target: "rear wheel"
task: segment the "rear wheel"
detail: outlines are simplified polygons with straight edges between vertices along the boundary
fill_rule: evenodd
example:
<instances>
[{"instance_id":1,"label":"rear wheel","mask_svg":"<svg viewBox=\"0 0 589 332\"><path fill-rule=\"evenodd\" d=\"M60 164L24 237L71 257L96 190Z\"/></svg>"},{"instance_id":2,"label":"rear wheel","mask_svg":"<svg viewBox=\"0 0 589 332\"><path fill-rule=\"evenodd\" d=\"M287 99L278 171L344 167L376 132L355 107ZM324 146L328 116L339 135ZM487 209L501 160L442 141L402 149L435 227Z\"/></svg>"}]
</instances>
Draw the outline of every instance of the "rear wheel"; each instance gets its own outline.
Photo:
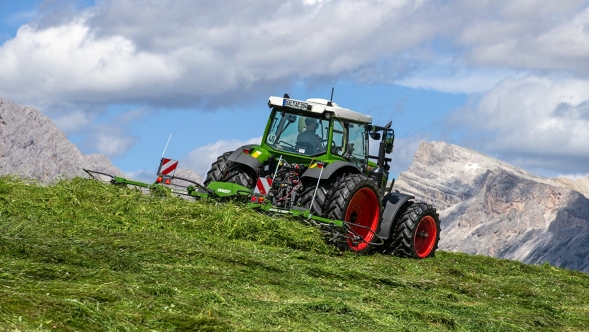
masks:
<instances>
[{"instance_id":1,"label":"rear wheel","mask_svg":"<svg viewBox=\"0 0 589 332\"><path fill-rule=\"evenodd\" d=\"M393 236L393 242L391 249L393 254L402 257L410 257L418 259L433 257L438 246L440 234L440 225L439 216L435 209L432 205L421 202L419 203L411 203L400 217Z\"/></svg>"},{"instance_id":2,"label":"rear wheel","mask_svg":"<svg viewBox=\"0 0 589 332\"><path fill-rule=\"evenodd\" d=\"M324 182L326 181L321 181L317 187L317 180L307 180L303 182L303 190L301 194L300 193L299 205L311 210L309 211L314 215L320 216L324 216L326 203L327 203L328 196L330 189L330 184ZM311 208L311 202L313 202L313 206ZM316 195L315 190L316 186L317 188ZM315 194L315 198L313 199L313 194Z\"/></svg>"},{"instance_id":3,"label":"rear wheel","mask_svg":"<svg viewBox=\"0 0 589 332\"><path fill-rule=\"evenodd\" d=\"M348 222L349 232L344 249L349 249L361 253L368 253L372 251L373 247L371 243L375 236L381 219L382 203L380 192L374 182L362 175L358 174L352 174L338 182L334 188L333 194L328 204L328 210L327 217L332 219L341 220Z\"/></svg>"}]
</instances>

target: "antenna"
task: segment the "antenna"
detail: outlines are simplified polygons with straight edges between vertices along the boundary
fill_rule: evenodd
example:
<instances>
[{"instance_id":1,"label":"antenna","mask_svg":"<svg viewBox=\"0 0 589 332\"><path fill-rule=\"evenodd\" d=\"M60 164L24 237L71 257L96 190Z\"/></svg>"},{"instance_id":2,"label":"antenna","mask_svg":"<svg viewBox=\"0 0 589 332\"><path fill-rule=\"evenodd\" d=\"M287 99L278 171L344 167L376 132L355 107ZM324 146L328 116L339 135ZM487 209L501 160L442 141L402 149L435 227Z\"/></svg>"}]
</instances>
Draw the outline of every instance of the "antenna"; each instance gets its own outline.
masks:
<instances>
[{"instance_id":1,"label":"antenna","mask_svg":"<svg viewBox=\"0 0 589 332\"><path fill-rule=\"evenodd\" d=\"M333 106L332 103L333 95L334 91L334 87L332 87L331 96L329 102L328 101L327 106Z\"/></svg>"},{"instance_id":2,"label":"antenna","mask_svg":"<svg viewBox=\"0 0 589 332\"><path fill-rule=\"evenodd\" d=\"M167 148L172 136L172 135L171 133L167 142L163 152L162 154L162 158L164 157L165 153L165 152L167 149Z\"/></svg>"}]
</instances>

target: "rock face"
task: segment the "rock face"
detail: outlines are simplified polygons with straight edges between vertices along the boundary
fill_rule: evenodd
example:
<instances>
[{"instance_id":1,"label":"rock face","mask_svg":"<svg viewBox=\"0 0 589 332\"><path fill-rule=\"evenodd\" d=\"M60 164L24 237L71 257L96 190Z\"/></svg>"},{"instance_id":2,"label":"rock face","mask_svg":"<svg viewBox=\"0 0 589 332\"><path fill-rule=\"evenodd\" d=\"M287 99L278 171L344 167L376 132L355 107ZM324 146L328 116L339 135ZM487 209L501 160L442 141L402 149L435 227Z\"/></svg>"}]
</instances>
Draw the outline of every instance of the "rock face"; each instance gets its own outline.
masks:
<instances>
[{"instance_id":1,"label":"rock face","mask_svg":"<svg viewBox=\"0 0 589 332\"><path fill-rule=\"evenodd\" d=\"M0 99L0 175L11 175L38 180L43 183L49 183L62 179L85 175L82 169L87 168L112 174L122 176L122 172L112 165L108 158L102 155L83 155L76 146L69 141L63 132L56 127L48 118L35 109L21 106L8 100Z\"/></svg>"},{"instance_id":2,"label":"rock face","mask_svg":"<svg viewBox=\"0 0 589 332\"><path fill-rule=\"evenodd\" d=\"M440 209L441 229L440 249L518 260L528 263L549 263L556 266L589 272L589 192L587 184L589 179L551 179L538 176L472 150L441 142L421 143L408 172L401 173L395 187L399 191L413 194L419 199L431 202Z\"/></svg>"},{"instance_id":3,"label":"rock face","mask_svg":"<svg viewBox=\"0 0 589 332\"><path fill-rule=\"evenodd\" d=\"M191 170L182 168L178 168L175 173L174 176L186 179L202 184L203 180L202 177L195 172ZM179 180L175 181L181 184L188 186L188 185L192 185L192 183L184 181Z\"/></svg>"}]
</instances>

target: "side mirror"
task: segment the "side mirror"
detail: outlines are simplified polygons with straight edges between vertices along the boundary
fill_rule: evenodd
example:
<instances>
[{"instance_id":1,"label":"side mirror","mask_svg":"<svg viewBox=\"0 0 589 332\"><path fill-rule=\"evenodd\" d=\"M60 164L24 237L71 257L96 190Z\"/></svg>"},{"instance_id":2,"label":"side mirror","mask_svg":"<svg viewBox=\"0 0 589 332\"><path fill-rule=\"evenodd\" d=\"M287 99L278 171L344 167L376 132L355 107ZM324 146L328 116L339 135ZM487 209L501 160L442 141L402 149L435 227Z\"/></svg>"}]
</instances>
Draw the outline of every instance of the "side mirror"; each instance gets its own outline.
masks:
<instances>
[{"instance_id":1,"label":"side mirror","mask_svg":"<svg viewBox=\"0 0 589 332\"><path fill-rule=\"evenodd\" d=\"M371 132L370 135L373 140L380 140L381 138L381 134L377 132Z\"/></svg>"},{"instance_id":2,"label":"side mirror","mask_svg":"<svg viewBox=\"0 0 589 332\"><path fill-rule=\"evenodd\" d=\"M384 140L385 150L386 154L390 154L392 152L394 143L394 133L391 129L390 131L386 131Z\"/></svg>"}]
</instances>

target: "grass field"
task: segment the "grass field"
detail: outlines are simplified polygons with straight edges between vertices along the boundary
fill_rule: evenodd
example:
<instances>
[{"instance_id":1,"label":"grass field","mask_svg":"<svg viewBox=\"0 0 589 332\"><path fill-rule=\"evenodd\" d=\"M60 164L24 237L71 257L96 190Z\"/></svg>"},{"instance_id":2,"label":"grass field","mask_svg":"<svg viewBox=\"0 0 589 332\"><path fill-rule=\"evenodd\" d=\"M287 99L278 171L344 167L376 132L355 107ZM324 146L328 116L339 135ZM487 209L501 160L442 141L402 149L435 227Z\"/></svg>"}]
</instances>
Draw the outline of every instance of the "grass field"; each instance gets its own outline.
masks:
<instances>
[{"instance_id":1,"label":"grass field","mask_svg":"<svg viewBox=\"0 0 589 332\"><path fill-rule=\"evenodd\" d=\"M134 190L83 179L75 179L44 187L5 177L0 179L0 330L9 331L144 331L226 331L241 330L264 331L428 331L589 331L589 275L544 265L536 266L484 257L438 251L435 258L420 261L381 255L361 256L340 252L325 244L316 230L289 219L277 219L249 210L242 205L208 200L191 202L176 198L160 198L142 194Z\"/></svg>"}]
</instances>

